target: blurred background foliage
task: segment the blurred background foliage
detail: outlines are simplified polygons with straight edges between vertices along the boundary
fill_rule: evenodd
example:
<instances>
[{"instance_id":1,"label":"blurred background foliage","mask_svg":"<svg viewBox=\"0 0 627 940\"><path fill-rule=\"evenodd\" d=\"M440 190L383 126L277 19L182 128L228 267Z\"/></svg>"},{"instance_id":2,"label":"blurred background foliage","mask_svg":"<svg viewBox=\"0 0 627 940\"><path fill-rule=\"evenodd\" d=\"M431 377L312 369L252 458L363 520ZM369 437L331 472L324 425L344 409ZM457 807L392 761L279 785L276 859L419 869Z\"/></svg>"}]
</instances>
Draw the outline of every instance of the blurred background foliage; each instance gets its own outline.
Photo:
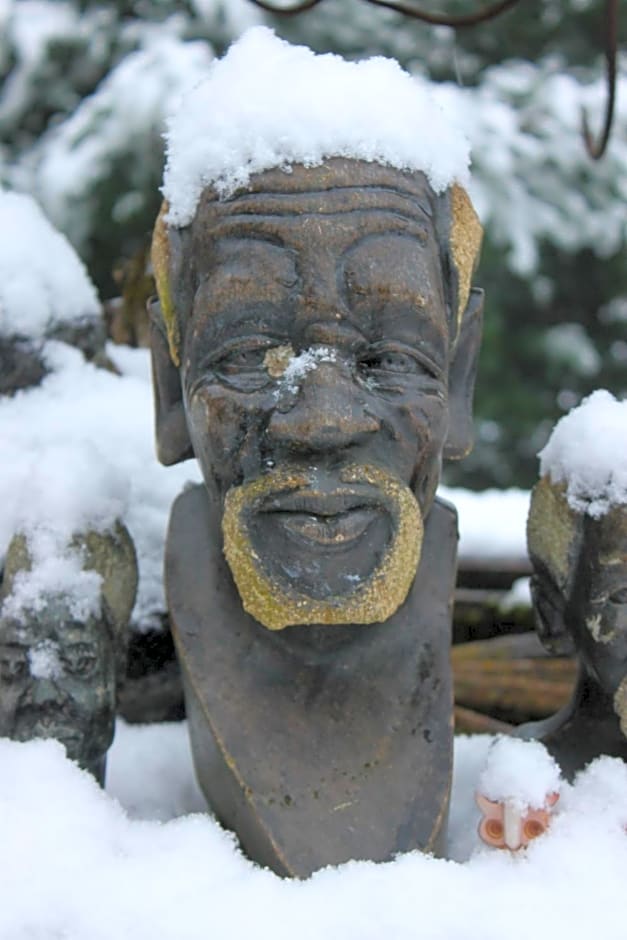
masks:
<instances>
[{"instance_id":1,"label":"blurred background foliage","mask_svg":"<svg viewBox=\"0 0 627 940\"><path fill-rule=\"evenodd\" d=\"M420 79L434 79L436 93L471 140L473 151L473 197L486 226L486 242L477 281L487 293L485 334L476 399L477 444L471 457L447 470L447 482L476 488L532 485L538 472L536 456L555 420L595 387L606 387L620 397L627 395L627 88L624 56L619 62L618 102L614 133L604 160L590 163L580 137L580 107L586 104L594 127L601 123L605 95L601 49L604 0L526 0L496 20L468 30L431 27L358 0L328 0L311 12L292 17L267 16L243 0L0 0L0 183L32 194L79 251L105 300L122 292L134 293L127 276L143 257L160 200L164 119L185 89L201 78L212 59L248 26L265 22L287 39L349 56L391 54ZM422 0L422 6L452 14L477 10L479 0Z\"/></svg>"}]
</instances>

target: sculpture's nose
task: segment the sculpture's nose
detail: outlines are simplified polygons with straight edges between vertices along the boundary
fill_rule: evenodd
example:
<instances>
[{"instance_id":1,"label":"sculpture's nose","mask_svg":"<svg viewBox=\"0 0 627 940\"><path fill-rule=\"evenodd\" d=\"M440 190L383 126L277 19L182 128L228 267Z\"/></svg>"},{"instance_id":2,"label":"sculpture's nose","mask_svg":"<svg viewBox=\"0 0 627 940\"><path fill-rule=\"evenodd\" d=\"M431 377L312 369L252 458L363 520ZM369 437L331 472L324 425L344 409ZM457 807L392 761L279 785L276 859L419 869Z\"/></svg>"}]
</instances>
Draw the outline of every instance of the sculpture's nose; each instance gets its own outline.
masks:
<instances>
[{"instance_id":1,"label":"sculpture's nose","mask_svg":"<svg viewBox=\"0 0 627 940\"><path fill-rule=\"evenodd\" d=\"M41 707L60 704L65 697L54 681L44 678L40 678L34 682L30 692L30 701L32 705Z\"/></svg>"},{"instance_id":2,"label":"sculpture's nose","mask_svg":"<svg viewBox=\"0 0 627 940\"><path fill-rule=\"evenodd\" d=\"M269 423L268 434L273 443L285 446L288 450L307 451L329 451L341 449L360 443L366 438L380 429L380 421L367 411L347 367L339 362L320 362L309 372L301 378L299 390L284 404L280 402Z\"/></svg>"}]
</instances>

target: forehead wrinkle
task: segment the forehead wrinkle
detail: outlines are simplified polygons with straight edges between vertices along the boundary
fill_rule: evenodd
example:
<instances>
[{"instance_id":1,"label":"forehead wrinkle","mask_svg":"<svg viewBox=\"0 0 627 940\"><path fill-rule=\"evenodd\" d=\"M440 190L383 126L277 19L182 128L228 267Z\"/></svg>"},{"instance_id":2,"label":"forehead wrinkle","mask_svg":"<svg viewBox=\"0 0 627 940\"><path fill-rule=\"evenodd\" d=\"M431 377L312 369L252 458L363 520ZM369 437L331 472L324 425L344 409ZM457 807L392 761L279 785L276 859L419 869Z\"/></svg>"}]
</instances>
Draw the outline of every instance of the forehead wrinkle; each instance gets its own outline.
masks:
<instances>
[{"instance_id":1,"label":"forehead wrinkle","mask_svg":"<svg viewBox=\"0 0 627 940\"><path fill-rule=\"evenodd\" d=\"M407 234L423 242L429 238L428 220L386 209L365 209L360 207L342 212L327 213L299 211L279 215L259 214L244 215L232 214L207 221L212 239L235 238L259 240L288 249L293 246L299 248L310 246L310 228L315 225L321 232L332 226L334 222L344 223L354 221L355 225L353 232L347 231L345 223L342 227L348 238L355 232L360 239L365 235L389 233ZM338 238L340 233L331 228L332 233Z\"/></svg>"},{"instance_id":2,"label":"forehead wrinkle","mask_svg":"<svg viewBox=\"0 0 627 940\"><path fill-rule=\"evenodd\" d=\"M326 187L290 188L291 178L285 177L285 188L268 185L257 191L248 190L227 200L214 199L208 192L197 212L197 217L206 213L221 218L238 215L265 215L269 216L296 215L304 213L331 214L354 211L380 210L394 212L413 218L431 219L434 213L432 197L428 190L419 187L414 189L374 184L339 185Z\"/></svg>"}]
</instances>

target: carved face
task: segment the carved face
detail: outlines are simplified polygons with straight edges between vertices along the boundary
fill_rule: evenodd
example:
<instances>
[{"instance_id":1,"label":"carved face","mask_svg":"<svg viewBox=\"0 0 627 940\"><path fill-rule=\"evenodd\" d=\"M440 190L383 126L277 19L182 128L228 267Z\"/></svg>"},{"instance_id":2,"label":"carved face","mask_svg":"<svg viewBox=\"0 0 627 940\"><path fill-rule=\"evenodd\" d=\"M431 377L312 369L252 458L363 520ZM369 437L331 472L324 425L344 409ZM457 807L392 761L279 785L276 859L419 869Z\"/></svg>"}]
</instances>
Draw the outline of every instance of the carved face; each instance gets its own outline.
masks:
<instances>
[{"instance_id":1,"label":"carved face","mask_svg":"<svg viewBox=\"0 0 627 940\"><path fill-rule=\"evenodd\" d=\"M109 632L99 618L91 617L83 624L75 621L62 601L50 601L25 624L9 618L0 618L0 671L2 690L0 701L0 736L7 736L19 741L54 737L65 745L69 757L81 763L93 761L105 753L112 740L115 703L114 657Z\"/></svg>"},{"instance_id":2,"label":"carved face","mask_svg":"<svg viewBox=\"0 0 627 940\"><path fill-rule=\"evenodd\" d=\"M457 321L448 308L434 216L434 196L423 178L399 188L399 174L381 179L382 170L356 165L349 184L327 168L260 174L258 189L222 203L203 196L189 235L189 315L183 336L180 376L188 431L211 497L225 504L224 547L245 607L266 626L280 627L296 623L361 623L385 620L404 600L418 564L423 517L428 514L439 479L443 449L449 433L451 342ZM255 600L263 595L284 610L275 617ZM474 374L477 334L465 375ZM470 399L472 385L465 384L457 398Z\"/></svg>"},{"instance_id":3,"label":"carved face","mask_svg":"<svg viewBox=\"0 0 627 940\"><path fill-rule=\"evenodd\" d=\"M571 596L566 612L567 622L573 632L575 642L584 660L608 694L614 694L627 674L627 507L622 506L614 509L598 520L586 518L583 545Z\"/></svg>"}]
</instances>

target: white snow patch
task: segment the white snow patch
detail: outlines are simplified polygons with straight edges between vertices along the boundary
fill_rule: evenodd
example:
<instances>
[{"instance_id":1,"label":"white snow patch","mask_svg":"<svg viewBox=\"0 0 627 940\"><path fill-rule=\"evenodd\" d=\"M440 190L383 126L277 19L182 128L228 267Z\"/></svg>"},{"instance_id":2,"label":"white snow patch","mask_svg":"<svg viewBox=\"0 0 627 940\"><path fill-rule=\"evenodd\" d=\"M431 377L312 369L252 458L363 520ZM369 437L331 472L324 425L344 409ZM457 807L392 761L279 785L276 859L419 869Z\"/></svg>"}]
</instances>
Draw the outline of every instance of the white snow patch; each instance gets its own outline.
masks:
<instances>
[{"instance_id":1,"label":"white snow patch","mask_svg":"<svg viewBox=\"0 0 627 940\"><path fill-rule=\"evenodd\" d=\"M329 347L323 346L316 346L308 349L290 358L282 375L279 390L286 388L290 391L295 391L298 387L298 383L304 376L318 367L319 363L326 362L332 363L336 361L335 351Z\"/></svg>"},{"instance_id":2,"label":"white snow patch","mask_svg":"<svg viewBox=\"0 0 627 940\"><path fill-rule=\"evenodd\" d=\"M479 792L492 801L507 802L522 812L528 808L535 809L544 808L550 795L559 792L561 784L559 767L544 745L536 741L528 741L499 735L494 741L487 754L485 765L479 780Z\"/></svg>"},{"instance_id":3,"label":"white snow patch","mask_svg":"<svg viewBox=\"0 0 627 940\"><path fill-rule=\"evenodd\" d=\"M51 373L37 386L0 401L0 451L3 455L0 477L0 559L4 554L14 533L25 532L34 564L32 571L19 574L7 611L18 614L27 607L40 609L50 591L68 591L75 617L97 611L100 582L98 573L82 571L80 554L69 546L73 535L91 529L107 531L119 517L127 525L137 550L140 580L133 620L141 629L155 624L155 616L165 610L162 579L164 537L171 504L188 480L201 480L194 462L167 469L159 465L154 451L152 394L148 351L109 347L109 354L127 374L119 376L86 363L79 351L62 343L47 342L44 350Z\"/></svg>"},{"instance_id":4,"label":"white snow patch","mask_svg":"<svg viewBox=\"0 0 627 940\"><path fill-rule=\"evenodd\" d=\"M64 322L99 316L100 306L96 292L82 263L65 237L53 228L31 196L0 190L0 334L42 338L51 326Z\"/></svg>"},{"instance_id":5,"label":"white snow patch","mask_svg":"<svg viewBox=\"0 0 627 940\"><path fill-rule=\"evenodd\" d=\"M32 677L38 679L56 679L61 677L63 673L63 669L59 656L59 648L57 644L50 640L44 640L28 650L29 671Z\"/></svg>"},{"instance_id":6,"label":"white snow patch","mask_svg":"<svg viewBox=\"0 0 627 940\"><path fill-rule=\"evenodd\" d=\"M513 488L506 490L489 489L479 492L442 486L438 490L438 495L454 504L458 512L460 537L459 548L460 559L527 559L526 539L526 523L530 498L529 491Z\"/></svg>"},{"instance_id":7,"label":"white snow patch","mask_svg":"<svg viewBox=\"0 0 627 940\"><path fill-rule=\"evenodd\" d=\"M353 63L333 54L317 55L307 47L289 45L264 26L249 29L208 72L207 78L188 95L168 123L166 165L163 190L170 207L168 222L179 227L191 222L203 188L212 184L223 198L247 184L252 173L296 163L314 167L333 155L375 162L425 173L438 193L455 181L466 182L470 151L464 135L446 118L443 108L435 102L428 83L412 79L394 60L377 57Z\"/></svg>"},{"instance_id":8,"label":"white snow patch","mask_svg":"<svg viewBox=\"0 0 627 940\"><path fill-rule=\"evenodd\" d=\"M611 507L627 503L627 401L619 401L607 390L597 390L583 400L581 404L558 421L547 444L539 454L541 475L549 475L554 483L566 482L568 502L574 510L598 518L608 512Z\"/></svg>"},{"instance_id":9,"label":"white snow patch","mask_svg":"<svg viewBox=\"0 0 627 940\"><path fill-rule=\"evenodd\" d=\"M192 772L183 725L125 729L111 755L111 775L116 761L124 762L129 797L112 786L114 798L101 791L92 779L64 757L63 748L51 739L22 743L0 740L0 818L2 825L0 936L17 940L62 937L66 940L206 940L208 923L216 936L284 940L341 937L345 940L372 940L383 937L413 940L419 935L441 940L548 940L552 938L621 940L624 935L624 872L627 865L627 767L619 760L601 757L580 774L572 787L565 785L550 830L518 856L481 847L477 835L464 864L410 852L389 863L356 862L322 870L304 882L282 879L243 858L234 839L208 815L171 816L197 809L196 797L183 797L184 777ZM477 814L469 802L477 782L477 771L489 739L481 736L457 741L453 812ZM174 774L160 782L159 770L169 764ZM177 778L175 765L184 753L184 770ZM468 832L477 825L474 815L467 816Z\"/></svg>"},{"instance_id":10,"label":"white snow patch","mask_svg":"<svg viewBox=\"0 0 627 940\"><path fill-rule=\"evenodd\" d=\"M510 610L521 607L531 607L532 602L529 577L523 577L515 580L510 589L500 602L500 609L504 611Z\"/></svg>"}]
</instances>

